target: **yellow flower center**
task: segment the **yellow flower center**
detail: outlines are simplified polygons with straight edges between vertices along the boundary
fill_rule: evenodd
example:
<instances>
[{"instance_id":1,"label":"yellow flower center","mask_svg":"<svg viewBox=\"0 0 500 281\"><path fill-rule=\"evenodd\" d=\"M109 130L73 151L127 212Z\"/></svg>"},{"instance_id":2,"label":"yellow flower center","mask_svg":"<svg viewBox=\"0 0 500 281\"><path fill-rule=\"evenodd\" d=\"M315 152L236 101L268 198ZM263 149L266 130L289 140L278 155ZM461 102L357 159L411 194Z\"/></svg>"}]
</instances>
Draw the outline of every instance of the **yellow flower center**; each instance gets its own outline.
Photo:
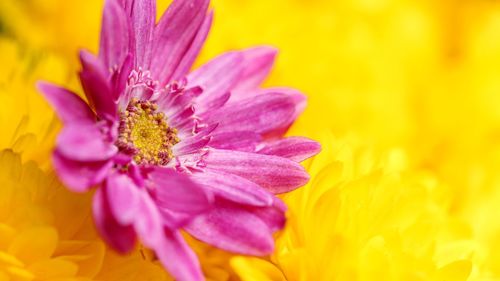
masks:
<instances>
[{"instance_id":1,"label":"yellow flower center","mask_svg":"<svg viewBox=\"0 0 500 281\"><path fill-rule=\"evenodd\" d=\"M172 147L180 141L177 135L177 130L167 125L166 118L162 112L157 112L157 105L149 101L140 101L133 99L129 104L125 111L120 112L120 118L119 135L117 145L121 150L133 154L134 161L139 164L165 165L173 158Z\"/></svg>"}]
</instances>

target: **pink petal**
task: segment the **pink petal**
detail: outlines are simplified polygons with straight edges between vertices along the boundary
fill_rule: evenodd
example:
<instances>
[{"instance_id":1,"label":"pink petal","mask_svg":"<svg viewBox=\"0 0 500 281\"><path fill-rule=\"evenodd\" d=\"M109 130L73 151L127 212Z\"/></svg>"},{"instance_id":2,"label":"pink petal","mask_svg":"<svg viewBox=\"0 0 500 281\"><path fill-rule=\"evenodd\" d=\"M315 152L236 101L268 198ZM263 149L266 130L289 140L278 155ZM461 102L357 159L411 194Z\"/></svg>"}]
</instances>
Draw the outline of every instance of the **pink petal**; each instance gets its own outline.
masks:
<instances>
[{"instance_id":1,"label":"pink petal","mask_svg":"<svg viewBox=\"0 0 500 281\"><path fill-rule=\"evenodd\" d=\"M82 65L82 70L80 73L80 79L86 95L90 103L95 109L97 114L102 118L103 118L109 115L114 116L116 113L115 94L113 93L110 78L110 74L99 60L91 54L82 50L80 53L80 58Z\"/></svg>"},{"instance_id":2,"label":"pink petal","mask_svg":"<svg viewBox=\"0 0 500 281\"><path fill-rule=\"evenodd\" d=\"M104 187L97 190L94 198L93 211L96 224L99 231L105 241L117 250L123 253L130 251L134 246L137 234L141 239L144 245L155 250L156 255L162 263L177 280L204 280L199 263L194 253L185 242L178 231L164 229L160 215L148 193L143 189L139 189L124 175L114 175Z\"/></svg>"},{"instance_id":3,"label":"pink petal","mask_svg":"<svg viewBox=\"0 0 500 281\"><path fill-rule=\"evenodd\" d=\"M196 97L202 93L202 87L195 86L184 90L178 93L174 94L168 94L160 96L157 102L160 111L164 111L169 118L173 116L188 107L192 106Z\"/></svg>"},{"instance_id":4,"label":"pink petal","mask_svg":"<svg viewBox=\"0 0 500 281\"><path fill-rule=\"evenodd\" d=\"M284 228L286 222L286 218L285 213L287 209L285 203L278 198L274 196L272 206L259 208L257 207L250 208L250 211L255 215L259 217L269 227L272 232L278 231Z\"/></svg>"},{"instance_id":5,"label":"pink petal","mask_svg":"<svg viewBox=\"0 0 500 281\"><path fill-rule=\"evenodd\" d=\"M295 105L295 112L289 124L281 129L274 132L273 133L274 136L282 136L299 116L305 109L307 104L307 98L304 94L299 91L295 89L289 88L278 87L274 88L260 89L255 91L255 95L259 95L263 94L263 95L271 93L281 93L286 95L292 100Z\"/></svg>"},{"instance_id":6,"label":"pink petal","mask_svg":"<svg viewBox=\"0 0 500 281\"><path fill-rule=\"evenodd\" d=\"M190 45L199 29L205 17L209 1L207 0L174 0L161 18L158 24L155 28L154 35L154 47L153 55L154 59L151 63L151 72L155 74L157 79L160 81L160 85L164 85L171 81L171 77L177 67L188 50Z\"/></svg>"},{"instance_id":7,"label":"pink petal","mask_svg":"<svg viewBox=\"0 0 500 281\"><path fill-rule=\"evenodd\" d=\"M243 54L244 62L243 61L244 69L238 83L232 90L234 100L235 100L250 96L248 94L254 89L261 85L270 72L274 63L275 58L277 54L277 50L274 48L265 46L264 46L247 49L241 52Z\"/></svg>"},{"instance_id":8,"label":"pink petal","mask_svg":"<svg viewBox=\"0 0 500 281\"><path fill-rule=\"evenodd\" d=\"M132 225L137 215L139 204L139 199L138 188L128 176L124 174L113 173L108 178L106 182L106 190L109 197L109 204L111 212L118 223L122 225Z\"/></svg>"},{"instance_id":9,"label":"pink petal","mask_svg":"<svg viewBox=\"0 0 500 281\"><path fill-rule=\"evenodd\" d=\"M157 257L163 265L176 280L191 280L193 281L204 280L200 265L195 253L193 251L185 241L179 231L173 231L165 230L164 238L155 248Z\"/></svg>"},{"instance_id":10,"label":"pink petal","mask_svg":"<svg viewBox=\"0 0 500 281\"><path fill-rule=\"evenodd\" d=\"M119 67L130 50L130 28L126 13L117 1L118 0L106 0L103 13L101 35L99 51L99 57L104 63L106 69L115 69Z\"/></svg>"},{"instance_id":11,"label":"pink petal","mask_svg":"<svg viewBox=\"0 0 500 281\"><path fill-rule=\"evenodd\" d=\"M188 154L194 153L207 146L211 139L209 135L218 125L213 125L208 128L206 128L202 131L195 135L184 139L173 147L173 153L178 156Z\"/></svg>"},{"instance_id":12,"label":"pink petal","mask_svg":"<svg viewBox=\"0 0 500 281\"><path fill-rule=\"evenodd\" d=\"M71 160L63 156L60 152L56 150L53 155L53 165L59 177L68 188L75 192L85 192L91 187L103 181L113 166L113 161L82 162Z\"/></svg>"},{"instance_id":13,"label":"pink petal","mask_svg":"<svg viewBox=\"0 0 500 281\"><path fill-rule=\"evenodd\" d=\"M211 207L211 194L206 192L202 187L194 182L187 176L172 169L164 168L156 168L150 175L150 179L155 193L157 205L163 208L168 209L176 212L185 213L193 215L198 214L207 210Z\"/></svg>"},{"instance_id":14,"label":"pink petal","mask_svg":"<svg viewBox=\"0 0 500 281\"><path fill-rule=\"evenodd\" d=\"M107 160L114 156L118 151L117 147L110 143L105 141L103 135L98 127L94 124L83 125L85 124L80 124L78 125L70 125L65 127L59 135L57 139L57 148L59 153L66 158L78 161L90 162Z\"/></svg>"},{"instance_id":15,"label":"pink petal","mask_svg":"<svg viewBox=\"0 0 500 281\"><path fill-rule=\"evenodd\" d=\"M227 150L211 149L205 159L207 169L216 172L222 171L240 176L256 183L274 194L288 192L306 184L309 180L309 176L302 166L295 162L285 158L274 156Z\"/></svg>"},{"instance_id":16,"label":"pink petal","mask_svg":"<svg viewBox=\"0 0 500 281\"><path fill-rule=\"evenodd\" d=\"M173 230L176 229L181 229L191 221L194 215L190 214L177 212L164 208L159 208L159 212L162 218L162 220L166 228Z\"/></svg>"},{"instance_id":17,"label":"pink petal","mask_svg":"<svg viewBox=\"0 0 500 281\"><path fill-rule=\"evenodd\" d=\"M257 153L269 155L273 155L287 158L296 162L301 162L317 154L321 151L321 145L317 142L307 138L301 137L290 137L271 142L264 145L264 147L258 150Z\"/></svg>"},{"instance_id":18,"label":"pink petal","mask_svg":"<svg viewBox=\"0 0 500 281\"><path fill-rule=\"evenodd\" d=\"M211 191L216 195L237 203L255 206L271 206L274 200L273 195L256 184L246 179L232 174L222 173L215 173L207 171L203 172L195 173L190 177L198 184Z\"/></svg>"},{"instance_id":19,"label":"pink petal","mask_svg":"<svg viewBox=\"0 0 500 281\"><path fill-rule=\"evenodd\" d=\"M122 253L126 253L132 250L136 241L136 236L134 230L131 226L124 226L118 223L110 210L109 199L106 188L99 188L94 195L93 202L93 216L97 229L104 240L116 250Z\"/></svg>"},{"instance_id":20,"label":"pink petal","mask_svg":"<svg viewBox=\"0 0 500 281\"><path fill-rule=\"evenodd\" d=\"M191 116L192 117L193 116L195 112L195 108L193 106L189 106L180 111L169 117L169 125L179 130L185 122L189 122Z\"/></svg>"},{"instance_id":21,"label":"pink petal","mask_svg":"<svg viewBox=\"0 0 500 281\"><path fill-rule=\"evenodd\" d=\"M95 123L96 118L94 114L86 103L78 96L74 93L66 89L44 82L40 82L36 84L39 90L53 107L63 123Z\"/></svg>"},{"instance_id":22,"label":"pink petal","mask_svg":"<svg viewBox=\"0 0 500 281\"><path fill-rule=\"evenodd\" d=\"M221 108L207 113L203 120L207 123L219 123L219 126L215 132L246 131L252 131L261 134L268 134L278 130L280 131L288 126L293 121L295 109L295 105L292 99L285 94L277 93L271 93L264 95L259 95L238 101L232 104L227 104Z\"/></svg>"},{"instance_id":23,"label":"pink petal","mask_svg":"<svg viewBox=\"0 0 500 281\"><path fill-rule=\"evenodd\" d=\"M156 16L156 0L127 0L125 4L125 9L130 19L133 33L134 51L136 61L135 63L136 67L141 67L144 69L149 69L151 58L151 47Z\"/></svg>"},{"instance_id":24,"label":"pink petal","mask_svg":"<svg viewBox=\"0 0 500 281\"><path fill-rule=\"evenodd\" d=\"M163 223L158 208L153 200L145 189L141 189L138 193L138 202L136 211L136 215L134 221L134 228L144 245L151 248L156 248L163 238Z\"/></svg>"},{"instance_id":25,"label":"pink petal","mask_svg":"<svg viewBox=\"0 0 500 281\"><path fill-rule=\"evenodd\" d=\"M172 80L177 81L185 77L185 76L191 68L201 49L207 37L209 31L212 24L213 16L213 11L210 11L204 20L192 42L188 50L184 56L182 60L177 67L173 75L172 76Z\"/></svg>"},{"instance_id":26,"label":"pink petal","mask_svg":"<svg viewBox=\"0 0 500 281\"><path fill-rule=\"evenodd\" d=\"M209 144L210 147L221 149L225 149L242 151L253 152L255 151L257 145L262 141L262 137L258 133L250 131L230 131L226 132L216 133L212 134L212 138Z\"/></svg>"},{"instance_id":27,"label":"pink petal","mask_svg":"<svg viewBox=\"0 0 500 281\"><path fill-rule=\"evenodd\" d=\"M233 252L251 255L266 255L272 253L274 244L272 233L267 224L251 212L241 207L236 204L220 200L216 202L215 208L210 212L196 217L186 228L189 233L198 239L222 249Z\"/></svg>"},{"instance_id":28,"label":"pink petal","mask_svg":"<svg viewBox=\"0 0 500 281\"><path fill-rule=\"evenodd\" d=\"M243 65L243 57L240 52L228 52L212 60L189 74L187 78L189 85L195 86L200 86L203 88L203 92L197 100L197 109L201 113L211 109L215 109L223 105L218 102L222 96L222 101L225 103L229 97L228 93L238 80L242 71Z\"/></svg>"},{"instance_id":29,"label":"pink petal","mask_svg":"<svg viewBox=\"0 0 500 281\"><path fill-rule=\"evenodd\" d=\"M307 103L307 98L304 94L297 90L296 89L280 87L277 87L273 88L261 89L257 94L280 93L286 94L287 95L293 100L296 107L295 114L295 119L303 112L306 107Z\"/></svg>"},{"instance_id":30,"label":"pink petal","mask_svg":"<svg viewBox=\"0 0 500 281\"><path fill-rule=\"evenodd\" d=\"M118 101L120 108L123 108L127 106L130 98L125 96L127 95L122 95L126 88L130 74L134 66L133 58L130 52L126 57L124 61L119 70L113 73L112 82L113 88L112 90L113 94L112 96L114 101Z\"/></svg>"}]
</instances>

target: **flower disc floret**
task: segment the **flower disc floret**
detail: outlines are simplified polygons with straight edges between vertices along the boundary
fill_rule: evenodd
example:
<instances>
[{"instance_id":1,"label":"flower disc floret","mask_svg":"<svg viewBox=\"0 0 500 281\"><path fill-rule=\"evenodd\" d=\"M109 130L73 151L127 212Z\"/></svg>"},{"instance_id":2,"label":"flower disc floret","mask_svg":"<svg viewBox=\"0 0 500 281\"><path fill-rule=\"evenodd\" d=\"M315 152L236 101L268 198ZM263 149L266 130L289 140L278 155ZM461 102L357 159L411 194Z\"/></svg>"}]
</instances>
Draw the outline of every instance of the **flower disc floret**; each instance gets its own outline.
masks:
<instances>
[{"instance_id":1,"label":"flower disc floret","mask_svg":"<svg viewBox=\"0 0 500 281\"><path fill-rule=\"evenodd\" d=\"M126 109L120 113L119 135L117 145L122 151L133 155L134 161L138 164L165 165L173 158L172 147L180 141L177 135L177 130L169 126L163 112L158 112L156 103L149 101L141 101L133 98Z\"/></svg>"}]
</instances>

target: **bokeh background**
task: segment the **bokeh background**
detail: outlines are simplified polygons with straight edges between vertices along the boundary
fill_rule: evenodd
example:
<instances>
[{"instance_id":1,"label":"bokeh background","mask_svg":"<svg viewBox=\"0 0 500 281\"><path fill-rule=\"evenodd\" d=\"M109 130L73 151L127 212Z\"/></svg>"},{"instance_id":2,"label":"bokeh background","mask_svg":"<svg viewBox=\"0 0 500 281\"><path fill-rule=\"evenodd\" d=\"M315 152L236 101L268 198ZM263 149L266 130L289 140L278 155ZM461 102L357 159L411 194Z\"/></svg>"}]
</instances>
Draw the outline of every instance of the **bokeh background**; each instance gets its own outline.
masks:
<instances>
[{"instance_id":1,"label":"bokeh background","mask_svg":"<svg viewBox=\"0 0 500 281\"><path fill-rule=\"evenodd\" d=\"M225 51L263 44L277 47L281 51L267 86L295 86L308 96L308 107L288 135L304 135L322 142L323 152L305 164L313 178L307 186L284 196L289 207L287 228L277 235L276 251L272 256L262 258L238 257L192 241L199 254L208 280L500 280L500 0L213 0L211 5L215 12L215 20L206 45L199 60L200 64ZM4 149L0 154L0 280L169 280L147 250L139 248L129 256L118 256L106 248L95 233L90 217L89 196L69 194L57 181L50 166L50 151L60 125L53 113L34 88L35 81L43 79L59 83L79 91L77 53L80 48L97 50L103 0L1 0L0 8L0 149ZM168 5L169 1L159 0L159 15Z\"/></svg>"}]
</instances>

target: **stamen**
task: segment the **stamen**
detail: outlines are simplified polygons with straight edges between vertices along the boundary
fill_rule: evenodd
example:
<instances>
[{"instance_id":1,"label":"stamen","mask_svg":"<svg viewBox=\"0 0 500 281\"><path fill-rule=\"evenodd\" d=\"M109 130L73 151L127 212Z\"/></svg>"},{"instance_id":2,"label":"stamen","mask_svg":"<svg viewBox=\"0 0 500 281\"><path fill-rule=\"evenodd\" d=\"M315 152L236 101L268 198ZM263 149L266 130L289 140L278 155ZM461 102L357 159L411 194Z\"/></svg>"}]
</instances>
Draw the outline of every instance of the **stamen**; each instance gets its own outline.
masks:
<instances>
[{"instance_id":1,"label":"stamen","mask_svg":"<svg viewBox=\"0 0 500 281\"><path fill-rule=\"evenodd\" d=\"M133 160L139 164L165 165L173 158L172 147L180 141L177 135L177 130L167 125L166 118L162 112L157 112L157 105L149 101L140 101L136 99L132 99L127 107L125 111L120 112L119 138L116 144L123 152L133 155Z\"/></svg>"}]
</instances>

